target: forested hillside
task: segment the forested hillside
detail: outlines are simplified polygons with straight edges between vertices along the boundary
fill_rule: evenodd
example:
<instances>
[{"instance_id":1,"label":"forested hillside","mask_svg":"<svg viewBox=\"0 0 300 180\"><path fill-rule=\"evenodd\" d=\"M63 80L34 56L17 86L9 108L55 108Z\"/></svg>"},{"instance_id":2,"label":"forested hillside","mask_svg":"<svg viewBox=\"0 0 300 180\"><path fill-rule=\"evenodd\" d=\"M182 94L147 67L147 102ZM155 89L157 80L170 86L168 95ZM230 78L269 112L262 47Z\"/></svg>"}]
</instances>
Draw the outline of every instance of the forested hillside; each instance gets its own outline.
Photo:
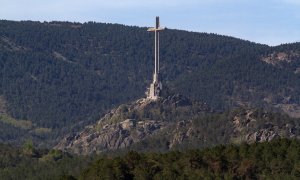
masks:
<instances>
[{"instance_id":1,"label":"forested hillside","mask_svg":"<svg viewBox=\"0 0 300 180\"><path fill-rule=\"evenodd\" d=\"M10 146L0 144L0 176L2 180L33 179L99 179L300 179L300 144L299 140L292 140L282 139L270 142L258 143L250 145L246 144L236 145L218 146L213 148L201 150L186 150L181 152L177 151L166 153L138 153L133 151L123 154L95 156L75 156L54 150L41 150L35 149L28 144L21 149L17 149Z\"/></svg>"},{"instance_id":2,"label":"forested hillside","mask_svg":"<svg viewBox=\"0 0 300 180\"><path fill-rule=\"evenodd\" d=\"M146 28L132 27L122 25L97 23L91 22L82 24L66 22L39 22L25 21L17 22L1 20L0 25L0 128L0 141L5 142L19 143L25 139L30 138L35 142L39 143L43 142L45 146L51 146L71 129L80 129L91 122L95 122L102 115L111 108L143 96L146 88L150 84L153 65L152 57L153 51L153 34L147 32ZM190 98L207 104L214 109L222 111L237 106L246 106L270 108L277 108L290 111L289 105L296 109L300 103L299 60L300 49L298 43L274 47L270 47L230 37L204 33L196 33L167 29L161 35L161 70L164 86L169 87L171 91L183 94ZM272 64L265 62L264 58L271 57L272 62L277 60L275 55L281 51L287 54L285 59Z\"/></svg>"}]
</instances>

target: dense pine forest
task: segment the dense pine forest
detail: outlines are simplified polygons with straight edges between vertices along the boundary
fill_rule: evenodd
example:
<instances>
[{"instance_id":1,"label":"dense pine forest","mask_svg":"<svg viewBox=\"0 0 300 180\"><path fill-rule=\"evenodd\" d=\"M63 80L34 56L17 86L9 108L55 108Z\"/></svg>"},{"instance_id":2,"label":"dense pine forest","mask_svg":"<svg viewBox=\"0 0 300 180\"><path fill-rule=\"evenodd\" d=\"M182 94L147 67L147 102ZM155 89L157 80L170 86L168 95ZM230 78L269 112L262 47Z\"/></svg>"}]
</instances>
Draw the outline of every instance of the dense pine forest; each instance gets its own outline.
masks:
<instances>
[{"instance_id":1,"label":"dense pine forest","mask_svg":"<svg viewBox=\"0 0 300 180\"><path fill-rule=\"evenodd\" d=\"M0 175L1 179L206 179L300 179L300 144L299 140L292 140L282 139L274 141L261 143L234 145L218 146L213 148L201 150L186 150L181 152L177 151L162 154L156 153L138 153L133 151L126 153L110 155L92 156L76 156L53 150L40 150L33 147L30 142L25 143L22 149L17 149L7 145L0 145Z\"/></svg>"},{"instance_id":2,"label":"dense pine forest","mask_svg":"<svg viewBox=\"0 0 300 180\"><path fill-rule=\"evenodd\" d=\"M151 80L152 69L153 39L152 34L148 33L145 28L90 22L86 23L54 22L43 22L23 21L19 22L0 20L0 141L21 145L26 139L31 139L42 147L51 147L65 134L71 131L76 131L88 124L96 121L106 112L116 106L144 96L145 91ZM300 66L299 56L300 52L299 43L271 47L221 35L167 29L161 35L161 71L164 85L174 92L182 94L192 99L205 103L217 111L223 111L240 106L246 106L263 108L275 110L282 104L300 105L300 88L299 73L295 73ZM289 58L288 61L280 61L276 65L264 62L263 58L271 56L280 52L285 52Z\"/></svg>"}]
</instances>

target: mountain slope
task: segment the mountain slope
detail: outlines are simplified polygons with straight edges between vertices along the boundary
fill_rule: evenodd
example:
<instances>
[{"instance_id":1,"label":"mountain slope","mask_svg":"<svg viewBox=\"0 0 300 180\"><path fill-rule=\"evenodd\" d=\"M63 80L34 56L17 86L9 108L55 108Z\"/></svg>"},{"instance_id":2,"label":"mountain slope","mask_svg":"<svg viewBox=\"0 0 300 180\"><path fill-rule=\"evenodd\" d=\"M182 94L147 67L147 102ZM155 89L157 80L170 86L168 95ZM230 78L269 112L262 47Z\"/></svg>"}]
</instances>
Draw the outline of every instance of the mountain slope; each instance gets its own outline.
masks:
<instances>
[{"instance_id":1,"label":"mountain slope","mask_svg":"<svg viewBox=\"0 0 300 180\"><path fill-rule=\"evenodd\" d=\"M152 35L143 28L111 24L94 23L44 22L44 23L28 21L17 22L0 20L0 95L6 99L6 113L14 119L27 120L39 127L51 129L51 133L44 137L43 141L50 141L50 146L71 130L76 131L97 120L106 112L115 106L143 97L146 87L150 84L153 66L152 61ZM195 33L168 29L161 35L161 71L163 79L163 83L176 93L183 94L191 99L206 103L215 109L223 111L238 106L262 107L269 109L282 109L289 113L294 110L293 116L299 116L298 109L300 102L300 90L299 73L295 73L299 64L298 56L293 57L292 63L284 62L275 65L262 61L271 54L283 52L299 54L299 43L274 47L270 47L230 37L204 33Z\"/></svg>"},{"instance_id":2,"label":"mountain slope","mask_svg":"<svg viewBox=\"0 0 300 180\"><path fill-rule=\"evenodd\" d=\"M188 99L178 95L173 95L154 101L147 99L140 99L132 103L122 105L108 113L95 124L87 126L82 132L75 132L66 136L55 148L65 151L81 154L88 154L99 153L114 150L122 150L155 151L162 151L209 147L220 144L250 142L248 143L268 141L279 138L300 138L300 120L291 118L283 115L269 113L262 111L250 109L242 109L234 110L228 113L219 113L213 112L204 104L192 102Z\"/></svg>"}]
</instances>

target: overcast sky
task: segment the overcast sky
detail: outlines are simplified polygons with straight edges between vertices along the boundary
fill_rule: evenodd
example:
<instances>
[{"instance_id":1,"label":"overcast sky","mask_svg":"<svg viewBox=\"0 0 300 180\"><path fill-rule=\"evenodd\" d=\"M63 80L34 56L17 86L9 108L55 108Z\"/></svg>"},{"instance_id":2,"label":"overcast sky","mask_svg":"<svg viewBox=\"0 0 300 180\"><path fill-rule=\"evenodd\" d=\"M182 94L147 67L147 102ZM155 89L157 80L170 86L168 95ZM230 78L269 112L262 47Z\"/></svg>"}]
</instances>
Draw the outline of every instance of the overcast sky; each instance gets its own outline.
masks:
<instances>
[{"instance_id":1,"label":"overcast sky","mask_svg":"<svg viewBox=\"0 0 300 180\"><path fill-rule=\"evenodd\" d=\"M15 20L54 21L52 20L79 22L84 22L91 21L113 23L142 26L153 26L155 16L161 16L161 25L169 28L186 30L200 32L206 32L232 36L260 43L271 45L276 45L284 43L300 42L300 0L105 0L107 1L99 0L0 0L0 19Z\"/></svg>"}]
</instances>

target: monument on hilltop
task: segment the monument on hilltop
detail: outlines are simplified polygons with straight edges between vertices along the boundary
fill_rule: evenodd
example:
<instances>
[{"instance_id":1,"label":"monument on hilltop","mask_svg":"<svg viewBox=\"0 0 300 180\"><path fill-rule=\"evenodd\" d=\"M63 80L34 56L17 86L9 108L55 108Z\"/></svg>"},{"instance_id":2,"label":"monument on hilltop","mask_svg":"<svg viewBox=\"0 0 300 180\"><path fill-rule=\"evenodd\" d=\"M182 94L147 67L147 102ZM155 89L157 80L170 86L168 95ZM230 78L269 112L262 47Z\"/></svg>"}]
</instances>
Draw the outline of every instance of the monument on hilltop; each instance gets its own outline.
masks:
<instances>
[{"instance_id":1,"label":"monument on hilltop","mask_svg":"<svg viewBox=\"0 0 300 180\"><path fill-rule=\"evenodd\" d=\"M154 59L154 67L153 80L150 86L147 96L148 99L156 100L160 97L162 89L162 85L160 76L159 67L160 63L159 50L159 44L160 46L159 39L159 35L160 31L162 31L165 29L160 27L159 17L156 17L156 22L155 27L149 28L148 31L153 32L154 32L155 36L155 41L154 39L155 44Z\"/></svg>"}]
</instances>

